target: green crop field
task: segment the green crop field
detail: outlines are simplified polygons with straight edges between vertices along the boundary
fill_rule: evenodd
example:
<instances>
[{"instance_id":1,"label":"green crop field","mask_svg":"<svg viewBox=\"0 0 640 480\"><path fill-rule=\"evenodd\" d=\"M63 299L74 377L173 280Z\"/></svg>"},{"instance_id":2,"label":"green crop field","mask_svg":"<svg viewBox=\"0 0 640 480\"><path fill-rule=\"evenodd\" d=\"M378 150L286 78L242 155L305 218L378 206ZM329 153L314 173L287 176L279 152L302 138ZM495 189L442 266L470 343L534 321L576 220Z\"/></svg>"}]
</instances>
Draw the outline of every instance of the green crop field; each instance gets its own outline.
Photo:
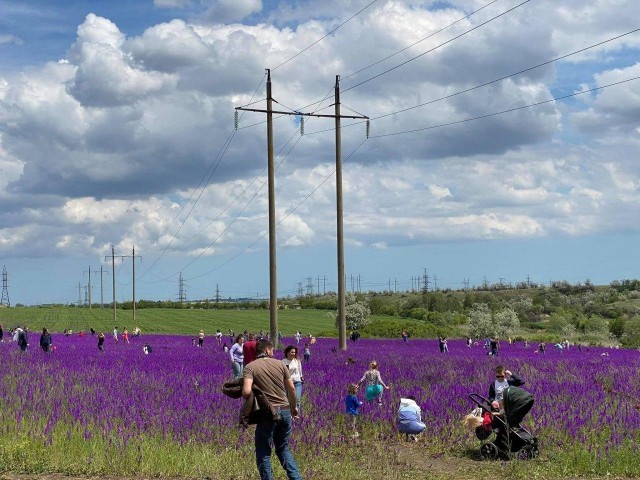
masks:
<instances>
[{"instance_id":1,"label":"green crop field","mask_svg":"<svg viewBox=\"0 0 640 480\"><path fill-rule=\"evenodd\" d=\"M88 331L91 327L98 331L110 332L116 325L120 331L126 326L131 332L137 325L145 333L167 333L192 335L204 329L206 335L213 335L218 328L226 335L232 328L237 334L245 330L256 332L269 330L269 311L260 309L251 310L149 309L136 309L136 318L134 322L132 310L117 310L115 322L112 308L79 308L57 307L44 308L30 307L0 308L0 322L7 329L17 326L28 326L30 330L35 331L46 327L53 332L61 332L67 329ZM337 335L333 313L329 311L312 309L304 310L278 310L278 326L283 335L290 336L297 330L304 334L313 334L333 332Z\"/></svg>"}]
</instances>

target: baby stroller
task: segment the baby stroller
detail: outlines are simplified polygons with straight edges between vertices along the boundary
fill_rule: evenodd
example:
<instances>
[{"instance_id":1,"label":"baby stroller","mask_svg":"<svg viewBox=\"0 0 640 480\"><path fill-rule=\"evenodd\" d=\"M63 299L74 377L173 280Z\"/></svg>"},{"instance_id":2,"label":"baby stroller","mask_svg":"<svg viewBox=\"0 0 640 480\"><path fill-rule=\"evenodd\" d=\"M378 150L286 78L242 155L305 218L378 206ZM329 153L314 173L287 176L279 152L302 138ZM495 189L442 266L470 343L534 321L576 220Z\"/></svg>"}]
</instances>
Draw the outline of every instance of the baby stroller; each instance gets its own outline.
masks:
<instances>
[{"instance_id":1,"label":"baby stroller","mask_svg":"<svg viewBox=\"0 0 640 480\"><path fill-rule=\"evenodd\" d=\"M480 448L481 456L485 459L496 459L501 458L507 460L512 458L529 459L537 457L539 453L538 439L534 436L520 424L532 407L534 402L534 397L528 392L518 387L510 386L503 391L503 407L504 413L492 416L490 425L484 425L476 428L476 436L483 441L489 438L492 432L495 432L495 438L491 441L482 444ZM473 393L468 396L477 406L482 408L483 413L494 411L490 401L478 394Z\"/></svg>"}]
</instances>

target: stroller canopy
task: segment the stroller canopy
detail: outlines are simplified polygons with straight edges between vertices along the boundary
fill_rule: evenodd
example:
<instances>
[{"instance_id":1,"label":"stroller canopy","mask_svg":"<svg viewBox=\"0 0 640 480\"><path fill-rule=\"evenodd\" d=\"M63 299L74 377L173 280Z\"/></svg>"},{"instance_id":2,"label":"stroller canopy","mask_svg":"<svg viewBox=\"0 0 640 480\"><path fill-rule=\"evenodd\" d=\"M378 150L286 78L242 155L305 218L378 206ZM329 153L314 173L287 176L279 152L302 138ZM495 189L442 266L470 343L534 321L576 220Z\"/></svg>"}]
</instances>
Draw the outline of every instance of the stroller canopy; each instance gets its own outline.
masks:
<instances>
[{"instance_id":1,"label":"stroller canopy","mask_svg":"<svg viewBox=\"0 0 640 480\"><path fill-rule=\"evenodd\" d=\"M503 399L504 408L506 420L510 428L517 427L531 409L534 403L534 398L530 393L518 387L510 386L504 390Z\"/></svg>"}]
</instances>

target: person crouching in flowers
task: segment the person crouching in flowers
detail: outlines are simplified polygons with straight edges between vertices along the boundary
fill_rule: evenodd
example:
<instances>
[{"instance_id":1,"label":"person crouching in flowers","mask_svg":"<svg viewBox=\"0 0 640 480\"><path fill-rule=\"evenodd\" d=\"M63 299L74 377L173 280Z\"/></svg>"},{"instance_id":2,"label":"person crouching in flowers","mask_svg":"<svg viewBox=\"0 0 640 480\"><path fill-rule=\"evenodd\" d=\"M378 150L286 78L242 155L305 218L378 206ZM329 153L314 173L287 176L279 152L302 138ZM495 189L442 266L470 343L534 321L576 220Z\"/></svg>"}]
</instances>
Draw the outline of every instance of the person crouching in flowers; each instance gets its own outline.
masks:
<instances>
[{"instance_id":1,"label":"person crouching in flowers","mask_svg":"<svg viewBox=\"0 0 640 480\"><path fill-rule=\"evenodd\" d=\"M358 384L350 384L348 387L348 393L345 399L346 411L352 431L352 437L356 437L360 435L357 431L357 418L359 415L359 408L364 404L357 398Z\"/></svg>"},{"instance_id":2,"label":"person crouching in flowers","mask_svg":"<svg viewBox=\"0 0 640 480\"><path fill-rule=\"evenodd\" d=\"M380 373L378 369L378 364L375 360L370 363L369 370L366 371L363 376L357 384L359 387L362 383L366 384L365 398L369 403L375 399L377 400L378 405L382 405L382 398L383 388L389 391L389 387L383 381Z\"/></svg>"},{"instance_id":3,"label":"person crouching in flowers","mask_svg":"<svg viewBox=\"0 0 640 480\"><path fill-rule=\"evenodd\" d=\"M421 419L421 410L413 396L409 396L405 398L401 398L398 413L398 427L400 432L405 434L407 440L412 440L417 442L418 438L417 435L421 433L425 430L426 426Z\"/></svg>"}]
</instances>

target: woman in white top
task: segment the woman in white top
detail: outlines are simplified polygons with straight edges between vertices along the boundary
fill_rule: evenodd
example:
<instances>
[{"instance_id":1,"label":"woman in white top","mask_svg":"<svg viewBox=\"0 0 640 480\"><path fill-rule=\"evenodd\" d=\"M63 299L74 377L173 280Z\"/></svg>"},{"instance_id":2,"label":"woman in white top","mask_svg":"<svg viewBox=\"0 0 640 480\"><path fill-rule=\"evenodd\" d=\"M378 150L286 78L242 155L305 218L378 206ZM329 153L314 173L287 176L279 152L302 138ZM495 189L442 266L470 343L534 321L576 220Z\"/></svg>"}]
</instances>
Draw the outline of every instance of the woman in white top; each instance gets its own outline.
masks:
<instances>
[{"instance_id":1,"label":"woman in white top","mask_svg":"<svg viewBox=\"0 0 640 480\"><path fill-rule=\"evenodd\" d=\"M229 351L230 358L235 378L242 378L243 368L243 363L244 359L243 350L244 336L241 334L236 337L236 338L234 343Z\"/></svg>"},{"instance_id":2,"label":"woman in white top","mask_svg":"<svg viewBox=\"0 0 640 480\"><path fill-rule=\"evenodd\" d=\"M297 355L298 351L297 347L290 345L285 348L284 353L285 358L283 359L283 363L289 368L290 376L293 381L296 390L297 406L298 412L300 412L300 403L304 378L302 372L302 364Z\"/></svg>"}]
</instances>

